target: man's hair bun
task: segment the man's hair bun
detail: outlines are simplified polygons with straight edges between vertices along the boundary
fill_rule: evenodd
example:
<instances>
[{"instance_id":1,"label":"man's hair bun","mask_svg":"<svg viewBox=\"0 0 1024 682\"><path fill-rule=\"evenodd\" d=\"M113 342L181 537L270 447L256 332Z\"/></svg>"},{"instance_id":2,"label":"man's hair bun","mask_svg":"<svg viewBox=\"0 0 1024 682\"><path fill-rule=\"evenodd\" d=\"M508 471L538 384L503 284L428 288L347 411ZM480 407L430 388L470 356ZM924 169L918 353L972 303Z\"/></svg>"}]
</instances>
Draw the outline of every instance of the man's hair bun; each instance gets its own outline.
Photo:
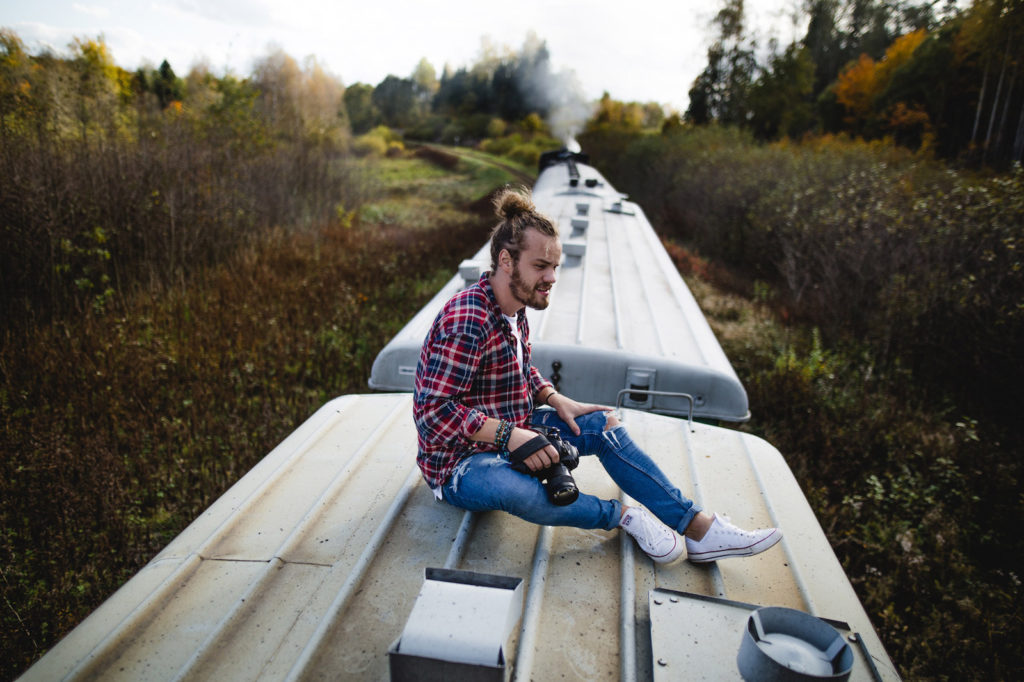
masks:
<instances>
[{"instance_id":1,"label":"man's hair bun","mask_svg":"<svg viewBox=\"0 0 1024 682\"><path fill-rule=\"evenodd\" d=\"M522 189L506 188L495 196L494 200L494 204L497 216L503 220L513 220L517 217L524 214L531 214L535 212L535 206L526 190Z\"/></svg>"}]
</instances>

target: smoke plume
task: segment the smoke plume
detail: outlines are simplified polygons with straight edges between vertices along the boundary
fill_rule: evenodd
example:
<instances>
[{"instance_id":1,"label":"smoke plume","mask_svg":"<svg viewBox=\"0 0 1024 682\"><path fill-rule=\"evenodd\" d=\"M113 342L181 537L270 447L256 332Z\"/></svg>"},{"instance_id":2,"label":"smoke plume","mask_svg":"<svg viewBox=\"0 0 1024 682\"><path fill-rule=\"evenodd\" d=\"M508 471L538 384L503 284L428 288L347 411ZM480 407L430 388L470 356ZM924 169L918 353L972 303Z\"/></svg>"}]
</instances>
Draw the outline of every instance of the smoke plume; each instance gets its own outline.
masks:
<instances>
[{"instance_id":1,"label":"smoke plume","mask_svg":"<svg viewBox=\"0 0 1024 682\"><path fill-rule=\"evenodd\" d=\"M575 139L593 113L595 105L588 100L574 71L565 69L555 74L551 69L550 59L545 43L531 34L522 48L521 63L527 67L520 72L519 86L531 107L546 112L546 120L554 136L563 141L568 148L578 151L579 146Z\"/></svg>"}]
</instances>

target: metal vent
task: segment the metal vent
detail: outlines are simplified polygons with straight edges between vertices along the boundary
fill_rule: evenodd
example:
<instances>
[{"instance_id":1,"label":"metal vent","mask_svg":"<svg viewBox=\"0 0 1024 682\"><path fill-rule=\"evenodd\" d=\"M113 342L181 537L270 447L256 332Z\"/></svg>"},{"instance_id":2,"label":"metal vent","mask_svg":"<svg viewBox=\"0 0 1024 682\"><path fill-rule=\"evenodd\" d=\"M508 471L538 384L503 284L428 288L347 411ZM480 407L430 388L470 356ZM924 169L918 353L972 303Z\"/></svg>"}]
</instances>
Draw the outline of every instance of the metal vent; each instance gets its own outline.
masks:
<instances>
[{"instance_id":1,"label":"metal vent","mask_svg":"<svg viewBox=\"0 0 1024 682\"><path fill-rule=\"evenodd\" d=\"M459 274L464 283L463 288L468 287L476 283L479 279L482 271L482 267L480 263L470 259L466 259L461 262L459 266Z\"/></svg>"},{"instance_id":2,"label":"metal vent","mask_svg":"<svg viewBox=\"0 0 1024 682\"><path fill-rule=\"evenodd\" d=\"M522 579L450 569L427 568L424 582L400 637L389 650L391 680L505 680L506 644L522 613L523 599Z\"/></svg>"},{"instance_id":3,"label":"metal vent","mask_svg":"<svg viewBox=\"0 0 1024 682\"><path fill-rule=\"evenodd\" d=\"M576 257L580 258L585 255L587 248L586 242L580 241L567 241L563 243L563 251L567 257Z\"/></svg>"},{"instance_id":4,"label":"metal vent","mask_svg":"<svg viewBox=\"0 0 1024 682\"><path fill-rule=\"evenodd\" d=\"M624 201L625 197L614 202L608 210L610 213L616 213L626 215L635 215L635 211Z\"/></svg>"},{"instance_id":5,"label":"metal vent","mask_svg":"<svg viewBox=\"0 0 1024 682\"><path fill-rule=\"evenodd\" d=\"M639 409L651 409L653 402L653 397L649 392L654 390L655 384L656 370L647 368L629 367L627 371L625 388L639 392L627 394L623 402L623 406Z\"/></svg>"}]
</instances>

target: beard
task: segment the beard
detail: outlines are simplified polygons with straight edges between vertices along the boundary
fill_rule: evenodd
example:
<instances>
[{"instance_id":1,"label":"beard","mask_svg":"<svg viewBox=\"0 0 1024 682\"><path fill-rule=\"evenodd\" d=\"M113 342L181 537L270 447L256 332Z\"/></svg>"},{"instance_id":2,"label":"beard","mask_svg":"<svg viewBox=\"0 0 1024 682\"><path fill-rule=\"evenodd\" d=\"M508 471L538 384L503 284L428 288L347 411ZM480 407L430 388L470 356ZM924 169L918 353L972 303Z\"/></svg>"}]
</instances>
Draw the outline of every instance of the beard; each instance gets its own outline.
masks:
<instances>
[{"instance_id":1,"label":"beard","mask_svg":"<svg viewBox=\"0 0 1024 682\"><path fill-rule=\"evenodd\" d=\"M524 282L519 270L518 263L513 270L510 285L510 290L514 298L520 303L524 305L535 309L542 310L547 308L549 304L549 297L541 295L540 291L550 291L550 285L547 285L540 281L535 285L531 287Z\"/></svg>"}]
</instances>

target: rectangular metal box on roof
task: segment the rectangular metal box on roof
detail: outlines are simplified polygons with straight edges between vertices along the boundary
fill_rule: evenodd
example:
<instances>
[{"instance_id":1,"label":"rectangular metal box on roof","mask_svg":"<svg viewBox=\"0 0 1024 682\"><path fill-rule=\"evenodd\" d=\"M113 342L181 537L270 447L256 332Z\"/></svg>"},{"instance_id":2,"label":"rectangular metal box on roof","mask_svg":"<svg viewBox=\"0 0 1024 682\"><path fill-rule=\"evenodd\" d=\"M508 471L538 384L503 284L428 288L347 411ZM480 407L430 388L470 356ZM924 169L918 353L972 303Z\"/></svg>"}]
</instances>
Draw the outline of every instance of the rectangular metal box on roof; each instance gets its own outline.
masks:
<instances>
[{"instance_id":1,"label":"rectangular metal box on roof","mask_svg":"<svg viewBox=\"0 0 1024 682\"><path fill-rule=\"evenodd\" d=\"M542 170L532 192L538 209L558 224L563 248L563 263L547 310L528 309L534 365L564 393L582 401L615 405L622 390L624 406L665 414L688 415L692 400L663 394L684 393L692 396L693 415L707 419L735 422L749 419L747 394L696 302L641 209L612 188L596 169L580 163L552 163ZM420 350L428 329L446 300L490 268L489 248L486 244L384 348L374 361L369 386L377 390L411 390Z\"/></svg>"},{"instance_id":2,"label":"rectangular metal box on roof","mask_svg":"<svg viewBox=\"0 0 1024 682\"><path fill-rule=\"evenodd\" d=\"M738 679L734 664L742 634L731 625L746 604L788 606L845 623L847 634L858 633L882 680L899 679L811 509L779 452L765 441L739 432L634 410L622 411L630 432L679 486L706 509L729 513L740 526L778 525L785 534L779 547L755 557L699 566L682 560L668 565L653 564L624 533L535 526L500 512L469 514L434 499L415 466L416 439L410 394L345 395L326 404L219 499L125 585L23 675L25 680L87 679L134 680L222 679L226 680L387 679L389 649L400 636L423 584L425 568L434 566L523 579L526 605L507 652L513 680L546 679L552 671L569 680ZM574 473L582 490L607 497L620 494L597 462L585 457ZM851 680L873 679L866 659L860 654ZM703 618L707 628L693 628Z\"/></svg>"}]
</instances>

